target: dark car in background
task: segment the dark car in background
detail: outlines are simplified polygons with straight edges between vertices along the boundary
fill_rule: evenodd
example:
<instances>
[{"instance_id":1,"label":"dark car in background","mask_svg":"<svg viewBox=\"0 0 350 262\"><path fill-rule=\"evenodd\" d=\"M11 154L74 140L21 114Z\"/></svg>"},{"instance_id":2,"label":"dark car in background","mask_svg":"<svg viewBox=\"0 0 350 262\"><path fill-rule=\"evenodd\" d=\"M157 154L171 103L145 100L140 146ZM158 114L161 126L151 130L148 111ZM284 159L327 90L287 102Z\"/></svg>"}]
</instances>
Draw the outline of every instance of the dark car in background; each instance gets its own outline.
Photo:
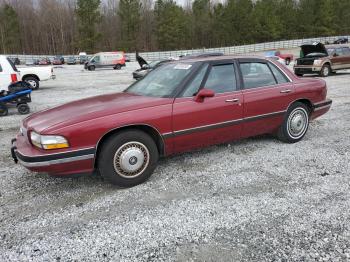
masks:
<instances>
[{"instance_id":1,"label":"dark car in background","mask_svg":"<svg viewBox=\"0 0 350 262\"><path fill-rule=\"evenodd\" d=\"M332 43L334 44L345 44L349 42L347 37L341 37L339 38Z\"/></svg>"},{"instance_id":2,"label":"dark car in background","mask_svg":"<svg viewBox=\"0 0 350 262\"><path fill-rule=\"evenodd\" d=\"M318 74L323 77L326 77L338 70L349 69L350 67L350 48L345 45L326 45L326 46L318 42L302 45L301 48L300 58L296 60L294 67L294 71L297 76L302 76L305 74Z\"/></svg>"},{"instance_id":3,"label":"dark car in background","mask_svg":"<svg viewBox=\"0 0 350 262\"><path fill-rule=\"evenodd\" d=\"M147 63L142 57L138 55L138 52L136 55L136 59L140 65L140 69L135 70L133 73L133 78L137 80L143 77L151 71L161 66L166 63L176 60L183 60L197 58L213 57L218 56L223 56L224 54L220 52L208 52L206 53L202 53L190 54L180 55L177 59L171 58L160 60L154 61L150 63Z\"/></svg>"},{"instance_id":4,"label":"dark car in background","mask_svg":"<svg viewBox=\"0 0 350 262\"><path fill-rule=\"evenodd\" d=\"M19 58L17 57L15 58L10 58L10 59L13 63L15 65L20 65L20 63L21 63Z\"/></svg>"},{"instance_id":5,"label":"dark car in background","mask_svg":"<svg viewBox=\"0 0 350 262\"><path fill-rule=\"evenodd\" d=\"M150 63L147 63L142 57L137 55L136 58L140 66L140 68L134 71L133 74L133 78L137 80L140 79L146 75L151 71L155 69L168 62L173 61L172 59L167 59L154 61Z\"/></svg>"},{"instance_id":6,"label":"dark car in background","mask_svg":"<svg viewBox=\"0 0 350 262\"><path fill-rule=\"evenodd\" d=\"M75 57L69 57L67 60L67 64L70 65L75 65L76 63L76 61Z\"/></svg>"}]
</instances>

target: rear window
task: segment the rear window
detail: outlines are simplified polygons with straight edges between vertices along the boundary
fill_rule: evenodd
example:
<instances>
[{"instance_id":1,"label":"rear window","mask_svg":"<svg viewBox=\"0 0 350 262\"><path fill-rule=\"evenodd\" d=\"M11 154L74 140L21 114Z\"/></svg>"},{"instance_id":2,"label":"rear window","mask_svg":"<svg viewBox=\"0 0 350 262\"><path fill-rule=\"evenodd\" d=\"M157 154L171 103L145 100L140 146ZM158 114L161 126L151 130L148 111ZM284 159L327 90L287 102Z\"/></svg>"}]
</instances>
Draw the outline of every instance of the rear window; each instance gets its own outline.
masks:
<instances>
[{"instance_id":1,"label":"rear window","mask_svg":"<svg viewBox=\"0 0 350 262\"><path fill-rule=\"evenodd\" d=\"M277 84L274 76L271 71L269 67L266 63L256 62L242 62L244 63L240 63L240 67L242 74L244 86L245 89L249 89L254 88L266 86L275 85Z\"/></svg>"}]
</instances>

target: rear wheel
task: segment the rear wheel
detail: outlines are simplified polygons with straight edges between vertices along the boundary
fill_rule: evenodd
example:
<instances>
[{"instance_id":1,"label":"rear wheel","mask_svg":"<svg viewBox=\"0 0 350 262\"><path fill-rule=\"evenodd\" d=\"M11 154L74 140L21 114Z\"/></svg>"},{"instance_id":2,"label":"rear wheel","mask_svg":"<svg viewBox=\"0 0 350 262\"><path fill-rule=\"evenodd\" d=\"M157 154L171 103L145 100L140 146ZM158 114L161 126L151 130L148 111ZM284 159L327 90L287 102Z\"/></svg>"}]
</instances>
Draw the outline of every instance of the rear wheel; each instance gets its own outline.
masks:
<instances>
[{"instance_id":1,"label":"rear wheel","mask_svg":"<svg viewBox=\"0 0 350 262\"><path fill-rule=\"evenodd\" d=\"M8 109L6 105L2 104L0 104L0 116L4 116L8 115Z\"/></svg>"},{"instance_id":2,"label":"rear wheel","mask_svg":"<svg viewBox=\"0 0 350 262\"><path fill-rule=\"evenodd\" d=\"M111 183L121 187L131 187L139 184L147 180L152 174L157 165L159 155L157 147L153 139L144 132L136 130L128 130L120 133L107 139L103 144L98 159L98 169L100 173L105 179Z\"/></svg>"},{"instance_id":3,"label":"rear wheel","mask_svg":"<svg viewBox=\"0 0 350 262\"><path fill-rule=\"evenodd\" d=\"M35 90L39 89L39 80L37 78L33 77L25 77L27 78L22 79L26 82L30 84L32 89Z\"/></svg>"},{"instance_id":4,"label":"rear wheel","mask_svg":"<svg viewBox=\"0 0 350 262\"><path fill-rule=\"evenodd\" d=\"M18 104L17 107L18 112L23 115L26 114L28 114L30 111L30 106L29 108L28 104L22 103L23 104Z\"/></svg>"},{"instance_id":5,"label":"rear wheel","mask_svg":"<svg viewBox=\"0 0 350 262\"><path fill-rule=\"evenodd\" d=\"M320 76L324 77L328 77L329 76L331 72L331 68L329 64L325 64L325 66L324 64L320 72Z\"/></svg>"},{"instance_id":6,"label":"rear wheel","mask_svg":"<svg viewBox=\"0 0 350 262\"><path fill-rule=\"evenodd\" d=\"M297 102L290 106L288 110L284 120L281 126L278 131L277 135L280 140L287 143L294 143L299 141L303 138L306 133L308 129L309 123L309 110L307 106L301 102Z\"/></svg>"},{"instance_id":7,"label":"rear wheel","mask_svg":"<svg viewBox=\"0 0 350 262\"><path fill-rule=\"evenodd\" d=\"M116 70L120 70L121 69L121 65L119 64L118 64L114 66L115 71Z\"/></svg>"}]
</instances>

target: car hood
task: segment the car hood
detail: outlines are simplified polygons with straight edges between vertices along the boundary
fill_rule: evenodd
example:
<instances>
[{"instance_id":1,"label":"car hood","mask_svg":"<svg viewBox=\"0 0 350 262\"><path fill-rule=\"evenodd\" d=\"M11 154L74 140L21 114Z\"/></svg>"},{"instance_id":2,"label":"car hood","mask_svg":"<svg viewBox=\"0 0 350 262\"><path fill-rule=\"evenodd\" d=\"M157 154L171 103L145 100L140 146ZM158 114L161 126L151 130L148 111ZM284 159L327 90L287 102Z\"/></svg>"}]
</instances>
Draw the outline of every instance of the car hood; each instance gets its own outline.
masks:
<instances>
[{"instance_id":1,"label":"car hood","mask_svg":"<svg viewBox=\"0 0 350 262\"><path fill-rule=\"evenodd\" d=\"M77 123L91 120L106 116L139 109L172 103L170 98L164 98L148 97L126 93L118 93L114 94L104 95L84 99L72 102L33 114L23 121L23 126L27 129L34 130L37 132L44 134L48 134L54 131Z\"/></svg>"},{"instance_id":2,"label":"car hood","mask_svg":"<svg viewBox=\"0 0 350 262\"><path fill-rule=\"evenodd\" d=\"M315 43L309 44L305 44L301 46L300 45L303 55L304 56L300 58L302 58L308 55L309 54L314 53L318 53L328 55L327 51L325 47L322 43L316 42Z\"/></svg>"}]
</instances>

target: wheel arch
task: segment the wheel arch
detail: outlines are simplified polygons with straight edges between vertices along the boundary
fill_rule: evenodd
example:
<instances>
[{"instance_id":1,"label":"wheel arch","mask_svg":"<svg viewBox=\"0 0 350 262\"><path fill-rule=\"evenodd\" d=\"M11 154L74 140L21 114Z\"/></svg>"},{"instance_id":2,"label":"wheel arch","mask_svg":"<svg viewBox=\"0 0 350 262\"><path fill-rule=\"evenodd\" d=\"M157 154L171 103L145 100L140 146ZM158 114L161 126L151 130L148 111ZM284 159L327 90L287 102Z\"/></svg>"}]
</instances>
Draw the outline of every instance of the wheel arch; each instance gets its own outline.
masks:
<instances>
[{"instance_id":1,"label":"wheel arch","mask_svg":"<svg viewBox=\"0 0 350 262\"><path fill-rule=\"evenodd\" d=\"M155 142L160 156L164 155L165 151L165 146L163 138L159 132L156 128L150 125L146 124L132 124L134 125L129 125L123 126L110 130L103 135L99 140L96 145L96 150L94 162L94 166L96 169L97 165L97 160L102 147L103 142L108 139L108 138L121 132L123 132L129 130L139 130L144 132L150 136L154 141Z\"/></svg>"},{"instance_id":2,"label":"wheel arch","mask_svg":"<svg viewBox=\"0 0 350 262\"><path fill-rule=\"evenodd\" d=\"M287 107L287 111L288 111L290 107L294 104L298 102L305 104L309 110L310 113L312 113L314 109L314 107L312 103L309 99L305 98L300 98L302 99L298 99L289 104L288 109Z\"/></svg>"},{"instance_id":3,"label":"wheel arch","mask_svg":"<svg viewBox=\"0 0 350 262\"><path fill-rule=\"evenodd\" d=\"M25 81L23 80L29 77L32 77L38 80L39 82L40 80L39 76L38 76L34 74L27 74L22 77L22 81Z\"/></svg>"}]
</instances>

